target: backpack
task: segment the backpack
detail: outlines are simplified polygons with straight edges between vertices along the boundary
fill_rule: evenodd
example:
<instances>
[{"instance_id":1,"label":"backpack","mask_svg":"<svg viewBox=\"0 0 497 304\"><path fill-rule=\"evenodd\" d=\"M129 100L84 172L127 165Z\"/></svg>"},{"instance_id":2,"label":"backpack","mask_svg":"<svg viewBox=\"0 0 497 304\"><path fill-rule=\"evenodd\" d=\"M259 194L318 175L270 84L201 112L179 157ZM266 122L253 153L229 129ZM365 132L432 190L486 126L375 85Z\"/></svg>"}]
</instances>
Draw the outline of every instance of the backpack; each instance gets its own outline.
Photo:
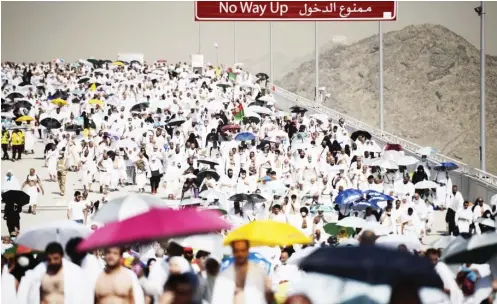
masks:
<instances>
[{"instance_id":1,"label":"backpack","mask_svg":"<svg viewBox=\"0 0 497 304\"><path fill-rule=\"evenodd\" d=\"M476 285L477 275L475 272L468 270L462 270L457 274L456 279L456 281L465 296L470 296L474 294Z\"/></svg>"}]
</instances>

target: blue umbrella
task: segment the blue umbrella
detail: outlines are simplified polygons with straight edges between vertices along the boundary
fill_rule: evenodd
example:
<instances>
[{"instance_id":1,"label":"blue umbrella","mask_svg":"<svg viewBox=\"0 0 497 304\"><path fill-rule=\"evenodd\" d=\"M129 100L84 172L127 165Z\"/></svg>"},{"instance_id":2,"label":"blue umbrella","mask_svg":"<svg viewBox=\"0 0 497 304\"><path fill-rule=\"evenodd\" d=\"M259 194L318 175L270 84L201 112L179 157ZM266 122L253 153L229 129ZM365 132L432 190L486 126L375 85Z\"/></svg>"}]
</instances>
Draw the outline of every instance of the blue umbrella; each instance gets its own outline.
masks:
<instances>
[{"instance_id":1,"label":"blue umbrella","mask_svg":"<svg viewBox=\"0 0 497 304\"><path fill-rule=\"evenodd\" d=\"M258 264L265 269L268 275L270 274L271 269L272 265L271 262L267 261L263 256L256 252L250 252L248 258L248 260L254 263ZM234 257L230 256L228 257L223 259L221 266L221 271L223 271L228 268L228 267L234 263Z\"/></svg>"},{"instance_id":2,"label":"blue umbrella","mask_svg":"<svg viewBox=\"0 0 497 304\"><path fill-rule=\"evenodd\" d=\"M255 135L249 132L243 132L236 135L235 140L240 141L250 141L255 139L256 137Z\"/></svg>"},{"instance_id":3,"label":"blue umbrella","mask_svg":"<svg viewBox=\"0 0 497 304\"><path fill-rule=\"evenodd\" d=\"M377 246L361 246L357 247L331 247L319 248L300 262L299 266L304 271L331 275L351 279L374 285L381 285L385 284L392 285L405 280L420 287L428 287L443 288L443 283L434 269L433 264L426 259L408 253Z\"/></svg>"},{"instance_id":4,"label":"blue umbrella","mask_svg":"<svg viewBox=\"0 0 497 304\"><path fill-rule=\"evenodd\" d=\"M363 195L362 191L355 189L348 189L339 193L335 200L335 203L339 205L344 205L342 204L348 205L348 204L356 202L362 199Z\"/></svg>"},{"instance_id":5,"label":"blue umbrella","mask_svg":"<svg viewBox=\"0 0 497 304\"><path fill-rule=\"evenodd\" d=\"M455 163L451 162L443 162L438 165L434 167L434 170L439 171L450 171L457 170L459 167Z\"/></svg>"},{"instance_id":6,"label":"blue umbrella","mask_svg":"<svg viewBox=\"0 0 497 304\"><path fill-rule=\"evenodd\" d=\"M380 201L373 199L371 199L367 201L362 201L355 203L352 207L352 209L358 211L362 211L370 207L374 209L379 209L380 207L376 204Z\"/></svg>"},{"instance_id":7,"label":"blue umbrella","mask_svg":"<svg viewBox=\"0 0 497 304\"><path fill-rule=\"evenodd\" d=\"M366 199L374 199L378 201L385 201L394 200L394 198L390 196L380 192L373 190L366 190L364 192Z\"/></svg>"}]
</instances>

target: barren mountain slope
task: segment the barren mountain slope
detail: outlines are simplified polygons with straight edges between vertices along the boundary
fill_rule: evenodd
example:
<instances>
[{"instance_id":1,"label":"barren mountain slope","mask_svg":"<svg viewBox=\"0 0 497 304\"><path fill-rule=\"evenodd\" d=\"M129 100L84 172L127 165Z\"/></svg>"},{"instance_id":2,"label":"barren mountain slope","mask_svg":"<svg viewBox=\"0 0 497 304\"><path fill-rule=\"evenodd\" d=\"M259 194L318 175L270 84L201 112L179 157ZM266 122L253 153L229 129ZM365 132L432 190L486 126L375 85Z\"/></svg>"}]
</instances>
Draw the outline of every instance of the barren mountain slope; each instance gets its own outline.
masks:
<instances>
[{"instance_id":1,"label":"barren mountain slope","mask_svg":"<svg viewBox=\"0 0 497 304\"><path fill-rule=\"evenodd\" d=\"M479 132L480 86L479 51L465 39L444 27L437 25L426 25L409 26L399 31L384 34L385 127L387 131L424 146L432 146L442 153L475 167L479 167ZM327 105L349 115L377 127L379 121L378 62L379 51L378 36L376 35L347 46L337 46L320 53L320 85L325 86L332 95ZM487 171L496 174L497 168L497 56L486 56L486 67ZM314 60L305 62L296 70L276 82L284 88L310 98L314 95Z\"/></svg>"}]
</instances>

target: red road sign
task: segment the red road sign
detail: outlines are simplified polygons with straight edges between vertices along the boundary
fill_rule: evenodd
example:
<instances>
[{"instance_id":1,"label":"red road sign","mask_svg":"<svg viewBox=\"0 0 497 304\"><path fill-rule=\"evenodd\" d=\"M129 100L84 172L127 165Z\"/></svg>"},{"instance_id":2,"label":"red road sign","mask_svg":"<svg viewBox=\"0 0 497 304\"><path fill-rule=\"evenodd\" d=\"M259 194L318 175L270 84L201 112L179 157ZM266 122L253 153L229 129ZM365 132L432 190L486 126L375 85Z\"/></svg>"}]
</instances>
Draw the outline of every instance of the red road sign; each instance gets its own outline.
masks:
<instances>
[{"instance_id":1,"label":"red road sign","mask_svg":"<svg viewBox=\"0 0 497 304\"><path fill-rule=\"evenodd\" d=\"M376 21L395 21L397 17L397 1L337 1L333 2L321 1L195 1L195 20L198 21Z\"/></svg>"}]
</instances>

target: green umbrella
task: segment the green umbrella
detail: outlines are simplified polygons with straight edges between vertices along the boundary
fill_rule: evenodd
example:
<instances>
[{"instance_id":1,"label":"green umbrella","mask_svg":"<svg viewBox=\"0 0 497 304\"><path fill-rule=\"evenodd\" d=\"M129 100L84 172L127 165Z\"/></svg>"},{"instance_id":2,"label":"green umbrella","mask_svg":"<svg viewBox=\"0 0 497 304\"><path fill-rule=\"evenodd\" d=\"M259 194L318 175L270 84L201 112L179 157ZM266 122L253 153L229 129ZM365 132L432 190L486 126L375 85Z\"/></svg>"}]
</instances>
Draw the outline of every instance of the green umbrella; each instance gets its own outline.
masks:
<instances>
[{"instance_id":1,"label":"green umbrella","mask_svg":"<svg viewBox=\"0 0 497 304\"><path fill-rule=\"evenodd\" d=\"M323 226L323 230L328 234L330 235L337 236L340 234L347 234L348 236L352 236L355 232L356 231L352 228L348 227L343 227L339 226L335 223L329 223Z\"/></svg>"}]
</instances>

